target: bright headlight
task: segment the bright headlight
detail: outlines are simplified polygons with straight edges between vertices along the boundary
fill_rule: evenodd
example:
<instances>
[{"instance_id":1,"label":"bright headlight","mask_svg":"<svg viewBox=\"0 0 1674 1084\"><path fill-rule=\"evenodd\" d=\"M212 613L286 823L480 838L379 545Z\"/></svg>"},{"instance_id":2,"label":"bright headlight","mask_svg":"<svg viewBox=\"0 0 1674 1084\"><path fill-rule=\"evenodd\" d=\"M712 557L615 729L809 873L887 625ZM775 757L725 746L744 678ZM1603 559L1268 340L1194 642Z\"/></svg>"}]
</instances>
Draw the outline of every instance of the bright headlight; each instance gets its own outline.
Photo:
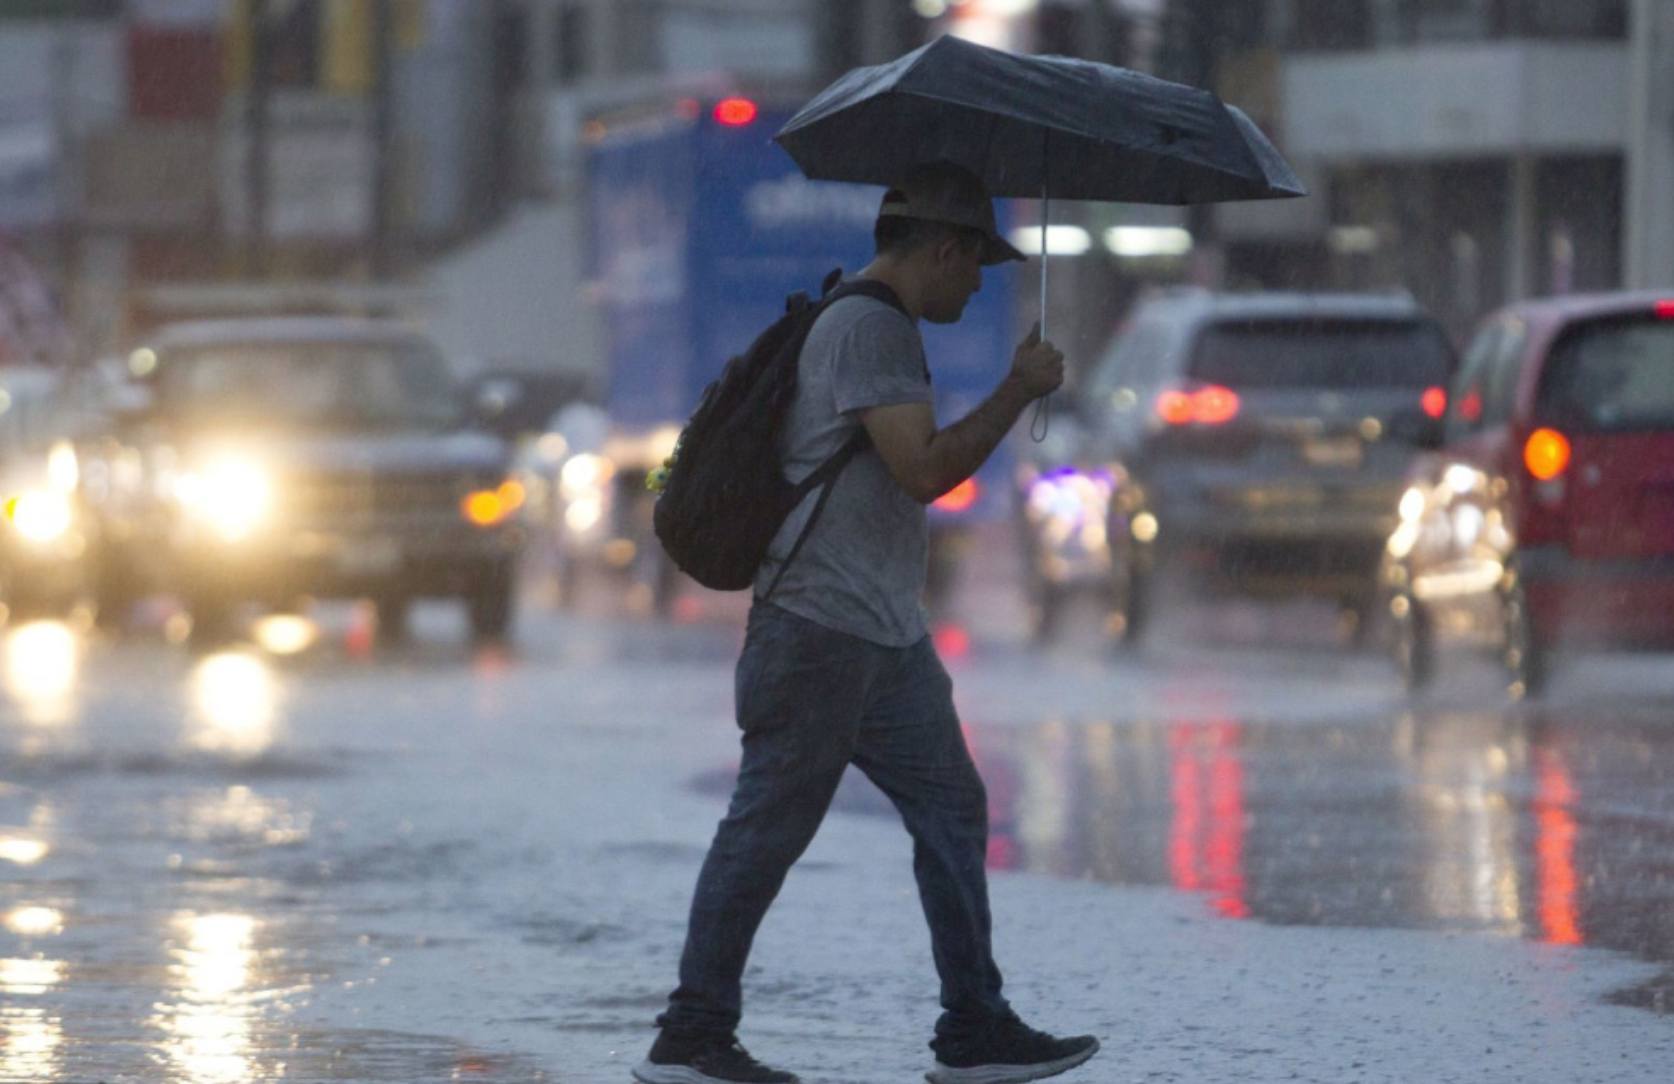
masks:
<instances>
[{"instance_id":1,"label":"bright headlight","mask_svg":"<svg viewBox=\"0 0 1674 1084\"><path fill-rule=\"evenodd\" d=\"M34 490L19 495L14 502L10 502L8 510L18 532L32 542L45 543L55 541L69 530L72 518L70 503L65 494L51 490Z\"/></svg>"},{"instance_id":2,"label":"bright headlight","mask_svg":"<svg viewBox=\"0 0 1674 1084\"><path fill-rule=\"evenodd\" d=\"M273 492L269 477L259 466L246 460L229 459L212 463L206 469L182 473L175 482L175 494L181 505L228 540L242 539L266 519L272 508Z\"/></svg>"},{"instance_id":3,"label":"bright headlight","mask_svg":"<svg viewBox=\"0 0 1674 1084\"><path fill-rule=\"evenodd\" d=\"M614 463L605 457L586 453L574 455L565 462L560 472L560 493L567 500L572 500L595 493L606 485L616 473Z\"/></svg>"}]
</instances>

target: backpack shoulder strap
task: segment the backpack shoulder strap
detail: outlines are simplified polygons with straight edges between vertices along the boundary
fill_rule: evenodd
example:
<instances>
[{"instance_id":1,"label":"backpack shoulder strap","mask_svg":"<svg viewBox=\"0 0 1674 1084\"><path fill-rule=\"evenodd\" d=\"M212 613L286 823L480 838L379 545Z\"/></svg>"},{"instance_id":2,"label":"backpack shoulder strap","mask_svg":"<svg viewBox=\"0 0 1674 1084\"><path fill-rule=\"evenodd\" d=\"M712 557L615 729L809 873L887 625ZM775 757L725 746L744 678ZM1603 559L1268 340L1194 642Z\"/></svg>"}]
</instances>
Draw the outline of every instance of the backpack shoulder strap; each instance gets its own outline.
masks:
<instances>
[{"instance_id":1,"label":"backpack shoulder strap","mask_svg":"<svg viewBox=\"0 0 1674 1084\"><path fill-rule=\"evenodd\" d=\"M800 551L821 515L840 474L869 442L864 428L857 430L844 445L799 483L796 491L799 499L818 487L821 491L811 512L790 551L781 563L767 589L759 598L764 600L770 596ZM843 281L840 267L828 274L822 285L822 297L817 306L822 309L841 298L852 295L867 296L886 303L906 315L905 306L893 288L878 280L859 278Z\"/></svg>"},{"instance_id":2,"label":"backpack shoulder strap","mask_svg":"<svg viewBox=\"0 0 1674 1084\"><path fill-rule=\"evenodd\" d=\"M893 288L880 280L861 278L854 278L837 282L827 286L820 302L822 307L828 305L844 296L856 295L869 297L887 304L907 316L907 311L899 296ZM829 275L826 283L832 283Z\"/></svg>"}]
</instances>

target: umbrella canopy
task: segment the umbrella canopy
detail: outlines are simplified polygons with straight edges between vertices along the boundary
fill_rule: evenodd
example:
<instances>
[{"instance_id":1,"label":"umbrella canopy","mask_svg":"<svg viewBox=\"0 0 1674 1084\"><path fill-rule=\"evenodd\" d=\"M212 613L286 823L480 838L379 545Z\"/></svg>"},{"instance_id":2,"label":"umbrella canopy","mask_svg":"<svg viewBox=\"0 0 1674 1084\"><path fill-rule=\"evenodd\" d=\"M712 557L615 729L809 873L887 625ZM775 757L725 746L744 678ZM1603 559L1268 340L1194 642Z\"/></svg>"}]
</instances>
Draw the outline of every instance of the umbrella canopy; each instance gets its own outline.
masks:
<instances>
[{"instance_id":1,"label":"umbrella canopy","mask_svg":"<svg viewBox=\"0 0 1674 1084\"><path fill-rule=\"evenodd\" d=\"M916 164L945 158L978 173L994 196L1116 201L1175 205L1306 196L1306 191L1276 149L1244 114L1207 91L1109 65L1055 56L1022 56L946 36L892 62L848 72L799 111L774 137L810 179L888 185Z\"/></svg>"}]
</instances>

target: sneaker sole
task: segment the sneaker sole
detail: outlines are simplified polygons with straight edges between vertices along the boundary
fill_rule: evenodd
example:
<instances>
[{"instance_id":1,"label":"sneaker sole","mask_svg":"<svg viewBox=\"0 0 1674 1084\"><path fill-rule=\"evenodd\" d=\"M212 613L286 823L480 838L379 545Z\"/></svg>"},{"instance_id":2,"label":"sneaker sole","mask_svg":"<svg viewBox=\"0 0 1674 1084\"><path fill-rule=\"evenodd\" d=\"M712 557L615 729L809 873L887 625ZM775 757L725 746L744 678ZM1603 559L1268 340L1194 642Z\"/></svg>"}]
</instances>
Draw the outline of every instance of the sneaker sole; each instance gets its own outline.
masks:
<instances>
[{"instance_id":1,"label":"sneaker sole","mask_svg":"<svg viewBox=\"0 0 1674 1084\"><path fill-rule=\"evenodd\" d=\"M643 1084L727 1084L688 1066L658 1065L649 1061L644 1061L632 1069L632 1077Z\"/></svg>"},{"instance_id":2,"label":"sneaker sole","mask_svg":"<svg viewBox=\"0 0 1674 1084\"><path fill-rule=\"evenodd\" d=\"M938 1062L935 1068L925 1075L929 1084L1020 1084L1049 1077L1079 1066L1092 1058L1101 1049L1096 1041L1086 1049L1055 1061L1028 1065L989 1065L960 1068L946 1066Z\"/></svg>"},{"instance_id":3,"label":"sneaker sole","mask_svg":"<svg viewBox=\"0 0 1674 1084\"><path fill-rule=\"evenodd\" d=\"M713 1077L689 1066L675 1065L660 1065L647 1060L632 1068L632 1077L643 1084L736 1084L724 1078ZM797 1078L793 1077L791 1082L795 1082Z\"/></svg>"}]
</instances>

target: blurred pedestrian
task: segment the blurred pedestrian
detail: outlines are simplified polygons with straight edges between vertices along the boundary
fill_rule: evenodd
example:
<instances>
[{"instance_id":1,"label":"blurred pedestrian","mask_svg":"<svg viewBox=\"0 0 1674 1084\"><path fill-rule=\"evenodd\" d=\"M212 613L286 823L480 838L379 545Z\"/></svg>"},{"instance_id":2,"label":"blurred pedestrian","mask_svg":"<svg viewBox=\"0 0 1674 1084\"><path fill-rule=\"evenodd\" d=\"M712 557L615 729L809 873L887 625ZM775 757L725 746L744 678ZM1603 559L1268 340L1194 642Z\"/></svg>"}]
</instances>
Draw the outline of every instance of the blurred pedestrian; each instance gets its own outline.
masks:
<instances>
[{"instance_id":1,"label":"blurred pedestrian","mask_svg":"<svg viewBox=\"0 0 1674 1084\"><path fill-rule=\"evenodd\" d=\"M938 428L918 320L953 324L981 283L983 266L1024 257L997 234L992 202L979 179L959 166L941 162L916 169L885 194L875 228L876 258L858 274L892 288L901 306L858 294L837 300L818 319L800 356L798 391L783 434L787 475L803 478L863 427L870 443L839 477L822 517L767 599L762 598L802 530L813 499L786 520L760 572L735 681L743 758L728 812L720 824L696 885L679 973L658 1038L633 1075L646 1084L791 1084L797 1077L756 1062L735 1039L742 1010L741 978L756 931L790 868L811 842L848 764L856 764L894 802L914 843L914 868L941 985L942 1013L934 1028L934 1084L1003 1084L1051 1075L1087 1061L1099 1048L1092 1035L1061 1039L1027 1027L1007 1003L992 952L985 860L988 826L985 788L964 742L948 676L932 645L923 604L928 548L927 504L976 473L1031 402L1062 384L1064 355L1034 329L1017 348L1010 371L987 399L955 424Z\"/></svg>"}]
</instances>

